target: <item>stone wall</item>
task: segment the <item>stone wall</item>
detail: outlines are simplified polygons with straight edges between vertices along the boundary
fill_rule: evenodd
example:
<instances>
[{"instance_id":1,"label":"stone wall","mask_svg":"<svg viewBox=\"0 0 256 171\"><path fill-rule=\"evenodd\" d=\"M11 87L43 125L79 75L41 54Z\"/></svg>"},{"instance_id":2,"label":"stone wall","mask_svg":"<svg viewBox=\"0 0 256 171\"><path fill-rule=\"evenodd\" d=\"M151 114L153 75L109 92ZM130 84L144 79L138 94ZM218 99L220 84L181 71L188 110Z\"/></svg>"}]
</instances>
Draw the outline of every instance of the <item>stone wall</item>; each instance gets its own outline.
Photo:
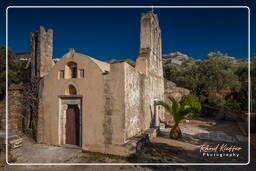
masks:
<instances>
[{"instance_id":1,"label":"stone wall","mask_svg":"<svg viewBox=\"0 0 256 171\"><path fill-rule=\"evenodd\" d=\"M143 104L142 100L143 98L143 86L141 83L142 79L141 74L138 73L133 67L128 64L125 64L126 71L125 72L125 139L131 138L140 132L141 132L142 120L143 115L142 114L141 107Z\"/></svg>"},{"instance_id":2,"label":"stone wall","mask_svg":"<svg viewBox=\"0 0 256 171\"><path fill-rule=\"evenodd\" d=\"M24 88L22 84L18 84L18 85L13 84L9 86L8 95L8 129L17 129L21 130L22 128L22 107L22 92L23 88ZM5 114L2 116L4 116L2 121L5 122ZM4 129L6 128L5 124L2 124L2 125Z\"/></svg>"},{"instance_id":3,"label":"stone wall","mask_svg":"<svg viewBox=\"0 0 256 171\"><path fill-rule=\"evenodd\" d=\"M40 26L37 32L35 32L31 33L31 75L32 77L37 76L43 77L43 76L47 75L54 65L55 64L52 58L53 54L53 31L54 30L50 29L46 31L44 28L45 27Z\"/></svg>"},{"instance_id":4,"label":"stone wall","mask_svg":"<svg viewBox=\"0 0 256 171\"><path fill-rule=\"evenodd\" d=\"M151 127L158 126L159 120L164 119L164 110L160 107L155 107L154 103L159 100L164 100L164 82L163 78L162 57L162 53L161 32L157 15L152 12L142 13L141 20L140 45L139 55L136 60L136 64L135 66L137 71L143 75L142 81L143 85L142 84L143 98L144 98L143 103L143 109L142 114L144 114L142 124L143 122L143 131Z\"/></svg>"},{"instance_id":5,"label":"stone wall","mask_svg":"<svg viewBox=\"0 0 256 171\"><path fill-rule=\"evenodd\" d=\"M105 76L105 85L104 90L106 102L105 104L104 121L103 127L104 129L103 133L105 140L104 144L105 143L106 145L113 144L123 144L125 140L124 135L125 135L124 131L125 119L125 99L124 101L125 93L125 67L126 63L117 63L115 64L111 64L110 67L110 72L109 74Z\"/></svg>"}]
</instances>

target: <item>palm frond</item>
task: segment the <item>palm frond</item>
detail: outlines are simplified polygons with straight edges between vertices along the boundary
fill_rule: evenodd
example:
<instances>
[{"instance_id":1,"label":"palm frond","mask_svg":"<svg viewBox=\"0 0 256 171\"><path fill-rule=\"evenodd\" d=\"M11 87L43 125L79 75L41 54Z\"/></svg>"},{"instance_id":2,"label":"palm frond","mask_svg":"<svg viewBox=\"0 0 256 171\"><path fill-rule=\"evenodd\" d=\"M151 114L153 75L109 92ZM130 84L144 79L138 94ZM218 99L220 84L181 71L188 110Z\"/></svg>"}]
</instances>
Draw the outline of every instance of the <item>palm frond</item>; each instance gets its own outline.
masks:
<instances>
[{"instance_id":1,"label":"palm frond","mask_svg":"<svg viewBox=\"0 0 256 171\"><path fill-rule=\"evenodd\" d=\"M172 113L172 109L170 105L171 104L166 103L162 101L158 101L158 103L157 101L155 105L157 105L155 106L159 105L164 107L166 111L170 113L171 114Z\"/></svg>"},{"instance_id":2,"label":"palm frond","mask_svg":"<svg viewBox=\"0 0 256 171\"><path fill-rule=\"evenodd\" d=\"M192 113L192 117L198 116L197 115L201 109L201 105L197 98L195 96L191 95L185 95L187 96L183 96L180 102L177 102L175 98L170 96L168 98L172 104L169 104L162 101L158 101L155 105L159 105L164 107L166 111L172 115L175 122L176 123L178 124L181 120L183 120L186 115L190 113Z\"/></svg>"}]
</instances>

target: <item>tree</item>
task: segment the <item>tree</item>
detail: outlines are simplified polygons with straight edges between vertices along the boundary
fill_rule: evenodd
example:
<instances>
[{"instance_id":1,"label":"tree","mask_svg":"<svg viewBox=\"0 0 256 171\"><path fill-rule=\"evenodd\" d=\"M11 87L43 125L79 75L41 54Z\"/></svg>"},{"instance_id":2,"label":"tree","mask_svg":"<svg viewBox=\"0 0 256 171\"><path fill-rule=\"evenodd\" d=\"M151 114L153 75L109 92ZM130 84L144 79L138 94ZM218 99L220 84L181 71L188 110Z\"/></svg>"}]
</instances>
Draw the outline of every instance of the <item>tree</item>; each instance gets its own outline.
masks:
<instances>
[{"instance_id":1,"label":"tree","mask_svg":"<svg viewBox=\"0 0 256 171\"><path fill-rule=\"evenodd\" d=\"M218 107L228 107L232 108L236 106L236 101L232 99L234 94L240 91L241 87L241 83L237 74L236 75L237 66L234 59L227 57L223 54L219 52L212 52L207 55L205 60L191 61L186 62L181 65L169 64L164 67L164 73L165 78L176 83L178 86L190 89L193 94L197 95L202 103L205 104Z\"/></svg>"},{"instance_id":2,"label":"tree","mask_svg":"<svg viewBox=\"0 0 256 171\"><path fill-rule=\"evenodd\" d=\"M251 76L251 100L252 112L256 112L256 56L254 56L251 60L251 74L250 72Z\"/></svg>"},{"instance_id":3,"label":"tree","mask_svg":"<svg viewBox=\"0 0 256 171\"><path fill-rule=\"evenodd\" d=\"M22 77L21 68L22 70L22 62L18 59L16 57L15 53L10 49L8 49L8 84L14 83L18 83L21 81ZM3 99L5 95L6 79L6 49L5 47L1 47L0 50L0 81L1 79L0 86L0 99Z\"/></svg>"},{"instance_id":4,"label":"tree","mask_svg":"<svg viewBox=\"0 0 256 171\"><path fill-rule=\"evenodd\" d=\"M223 107L227 104L225 98L233 92L239 92L241 87L241 83L239 82L239 78L235 73L235 72L237 68L233 60L220 55L220 53L209 53L206 58L206 59L200 66L200 75L201 83L203 87L201 93L202 96L205 96L206 101L205 102L210 105L214 106Z\"/></svg>"},{"instance_id":5,"label":"tree","mask_svg":"<svg viewBox=\"0 0 256 171\"><path fill-rule=\"evenodd\" d=\"M170 132L170 138L175 139L177 139L181 137L182 135L181 131L179 127L179 123L183 120L186 115L191 114L193 118L197 116L201 109L201 105L196 96L192 95L185 95L187 96L183 96L180 102L177 102L173 97L169 96L168 98L172 104L161 101L157 102L156 105L159 105L164 107L167 112L173 116L175 123Z\"/></svg>"},{"instance_id":6,"label":"tree","mask_svg":"<svg viewBox=\"0 0 256 171\"><path fill-rule=\"evenodd\" d=\"M200 82L199 63L200 65L201 61L195 61L197 62L189 61L180 65L172 64L168 64L164 66L164 75L165 79L175 82L177 85L178 86L190 89L194 94L198 94L198 88L200 88L199 84Z\"/></svg>"}]
</instances>

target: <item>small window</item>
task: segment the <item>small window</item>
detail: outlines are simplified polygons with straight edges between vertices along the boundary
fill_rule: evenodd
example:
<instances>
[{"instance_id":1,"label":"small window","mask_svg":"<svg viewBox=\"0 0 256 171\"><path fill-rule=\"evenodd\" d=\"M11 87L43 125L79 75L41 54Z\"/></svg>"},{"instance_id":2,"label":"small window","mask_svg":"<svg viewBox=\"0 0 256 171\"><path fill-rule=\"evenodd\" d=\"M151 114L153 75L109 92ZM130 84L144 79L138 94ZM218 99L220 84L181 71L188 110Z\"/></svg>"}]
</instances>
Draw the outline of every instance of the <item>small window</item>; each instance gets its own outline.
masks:
<instances>
[{"instance_id":1,"label":"small window","mask_svg":"<svg viewBox=\"0 0 256 171\"><path fill-rule=\"evenodd\" d=\"M72 74L72 78L76 78L77 76L77 71L76 66L74 66L71 68Z\"/></svg>"},{"instance_id":2,"label":"small window","mask_svg":"<svg viewBox=\"0 0 256 171\"><path fill-rule=\"evenodd\" d=\"M59 73L59 79L64 79L64 74L65 76L64 70L60 70Z\"/></svg>"},{"instance_id":3,"label":"small window","mask_svg":"<svg viewBox=\"0 0 256 171\"><path fill-rule=\"evenodd\" d=\"M84 69L80 69L79 72L80 70L80 78L84 78Z\"/></svg>"},{"instance_id":4,"label":"small window","mask_svg":"<svg viewBox=\"0 0 256 171\"><path fill-rule=\"evenodd\" d=\"M66 72L67 77L65 78L77 78L77 64L74 62L69 62L67 65L68 69L67 67L67 74Z\"/></svg>"}]
</instances>

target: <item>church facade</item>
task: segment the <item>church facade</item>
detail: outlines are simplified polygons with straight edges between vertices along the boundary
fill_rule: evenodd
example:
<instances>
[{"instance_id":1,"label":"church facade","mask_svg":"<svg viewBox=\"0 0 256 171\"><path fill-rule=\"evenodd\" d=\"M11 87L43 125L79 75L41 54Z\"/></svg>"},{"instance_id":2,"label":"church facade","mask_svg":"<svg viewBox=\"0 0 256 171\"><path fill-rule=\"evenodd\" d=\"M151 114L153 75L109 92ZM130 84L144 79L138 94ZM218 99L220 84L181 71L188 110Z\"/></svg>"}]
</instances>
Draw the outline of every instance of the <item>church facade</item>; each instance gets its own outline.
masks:
<instances>
[{"instance_id":1,"label":"church facade","mask_svg":"<svg viewBox=\"0 0 256 171\"><path fill-rule=\"evenodd\" d=\"M140 47L135 67L132 66L125 62L110 64L93 58L87 55L76 52L73 48L55 63L52 58L53 46L53 31L50 29L46 31L43 27L39 27L38 31L31 34L32 49L31 66L31 78L36 77L41 78L39 91L40 92L37 133L37 142L42 143L56 145L61 145L70 144L78 146L85 150L114 154L120 154L123 149L122 147L134 136L142 134L149 129L154 127L158 127L161 120L165 118L163 108L154 105L157 100L164 100L164 84L162 64L161 32L157 15L152 12L148 12L141 15Z\"/></svg>"}]
</instances>

